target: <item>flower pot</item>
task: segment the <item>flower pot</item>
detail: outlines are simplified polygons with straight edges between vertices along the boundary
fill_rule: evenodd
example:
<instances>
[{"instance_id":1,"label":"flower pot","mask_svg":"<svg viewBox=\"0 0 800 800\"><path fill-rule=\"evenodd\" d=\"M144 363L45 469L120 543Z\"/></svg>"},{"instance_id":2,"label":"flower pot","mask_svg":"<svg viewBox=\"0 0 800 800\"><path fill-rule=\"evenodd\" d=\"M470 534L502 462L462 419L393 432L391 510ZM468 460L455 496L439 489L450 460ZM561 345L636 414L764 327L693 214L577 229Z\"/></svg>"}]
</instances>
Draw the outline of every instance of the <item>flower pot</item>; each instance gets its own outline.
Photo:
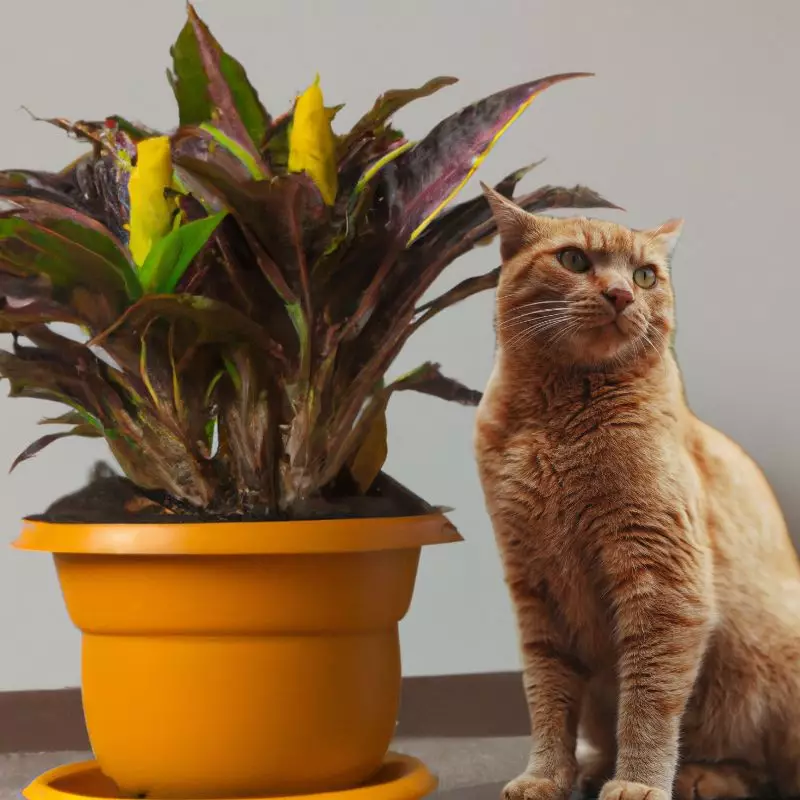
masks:
<instances>
[{"instance_id":1,"label":"flower pot","mask_svg":"<svg viewBox=\"0 0 800 800\"><path fill-rule=\"evenodd\" d=\"M249 523L86 525L27 522L15 547L53 553L68 612L82 634L82 684L84 711L92 747L103 773L115 782L123 795L165 798L210 798L326 792L349 788L368 780L380 768L394 731L401 681L398 626L411 601L421 545L458 541L459 534L441 514L405 518Z\"/></svg>"}]
</instances>

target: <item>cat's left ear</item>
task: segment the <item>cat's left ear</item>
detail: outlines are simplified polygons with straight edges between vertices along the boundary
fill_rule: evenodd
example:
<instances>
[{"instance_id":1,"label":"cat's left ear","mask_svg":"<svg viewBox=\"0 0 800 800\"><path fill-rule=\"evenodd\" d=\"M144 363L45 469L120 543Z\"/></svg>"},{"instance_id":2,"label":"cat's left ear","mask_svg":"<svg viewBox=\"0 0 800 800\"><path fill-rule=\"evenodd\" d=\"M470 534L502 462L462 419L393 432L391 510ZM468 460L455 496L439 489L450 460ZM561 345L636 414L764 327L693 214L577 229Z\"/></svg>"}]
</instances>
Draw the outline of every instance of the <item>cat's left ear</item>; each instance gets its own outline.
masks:
<instances>
[{"instance_id":1,"label":"cat's left ear","mask_svg":"<svg viewBox=\"0 0 800 800\"><path fill-rule=\"evenodd\" d=\"M680 238L684 223L684 219L673 218L654 229L646 233L652 241L657 242L663 247L667 257L671 257Z\"/></svg>"},{"instance_id":2,"label":"cat's left ear","mask_svg":"<svg viewBox=\"0 0 800 800\"><path fill-rule=\"evenodd\" d=\"M541 233L537 219L500 193L481 182L481 187L490 207L497 226L501 244L501 256L504 262L509 260L525 246L536 240Z\"/></svg>"}]
</instances>

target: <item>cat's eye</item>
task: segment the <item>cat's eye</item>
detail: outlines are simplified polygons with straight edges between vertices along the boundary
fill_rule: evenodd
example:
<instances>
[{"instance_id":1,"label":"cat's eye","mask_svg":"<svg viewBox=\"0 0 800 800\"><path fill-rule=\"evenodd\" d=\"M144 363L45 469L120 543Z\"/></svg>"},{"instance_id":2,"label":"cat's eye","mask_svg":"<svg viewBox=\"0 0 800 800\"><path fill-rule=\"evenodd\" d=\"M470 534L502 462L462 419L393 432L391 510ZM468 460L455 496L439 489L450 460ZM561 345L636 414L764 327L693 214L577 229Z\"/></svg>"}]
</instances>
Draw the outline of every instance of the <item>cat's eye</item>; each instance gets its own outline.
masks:
<instances>
[{"instance_id":1,"label":"cat's eye","mask_svg":"<svg viewBox=\"0 0 800 800\"><path fill-rule=\"evenodd\" d=\"M657 281L657 277L653 268L646 265L635 270L633 274L633 279L636 285L644 289L650 289L654 287Z\"/></svg>"},{"instance_id":2,"label":"cat's eye","mask_svg":"<svg viewBox=\"0 0 800 800\"><path fill-rule=\"evenodd\" d=\"M591 268L591 262L587 255L581 250L577 248L567 248L557 253L557 258L562 265L567 269L576 273L585 273Z\"/></svg>"}]
</instances>

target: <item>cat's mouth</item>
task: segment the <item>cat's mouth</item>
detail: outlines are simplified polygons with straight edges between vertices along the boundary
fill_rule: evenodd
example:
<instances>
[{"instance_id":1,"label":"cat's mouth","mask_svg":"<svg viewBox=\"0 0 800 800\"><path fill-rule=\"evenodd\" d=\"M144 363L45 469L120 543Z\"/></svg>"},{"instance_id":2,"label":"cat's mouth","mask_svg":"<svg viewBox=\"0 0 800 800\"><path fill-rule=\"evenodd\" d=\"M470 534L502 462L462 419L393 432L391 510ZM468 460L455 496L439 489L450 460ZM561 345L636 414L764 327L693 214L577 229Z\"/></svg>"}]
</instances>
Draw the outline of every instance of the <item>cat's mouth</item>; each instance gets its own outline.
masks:
<instances>
[{"instance_id":1,"label":"cat's mouth","mask_svg":"<svg viewBox=\"0 0 800 800\"><path fill-rule=\"evenodd\" d=\"M620 334L624 336L630 335L632 331L630 321L622 314L613 313L613 315L602 320L598 321L596 325L592 326L596 331Z\"/></svg>"},{"instance_id":2,"label":"cat's mouth","mask_svg":"<svg viewBox=\"0 0 800 800\"><path fill-rule=\"evenodd\" d=\"M613 315L597 322L595 325L591 326L592 335L608 342L609 344L613 342L620 344L631 339L638 334L638 328L634 321L623 313L614 313Z\"/></svg>"},{"instance_id":3,"label":"cat's mouth","mask_svg":"<svg viewBox=\"0 0 800 800\"><path fill-rule=\"evenodd\" d=\"M601 330L620 334L627 338L637 333L637 326L633 319L624 311L618 312L611 310L608 315L604 315L604 319L598 321L597 328Z\"/></svg>"}]
</instances>

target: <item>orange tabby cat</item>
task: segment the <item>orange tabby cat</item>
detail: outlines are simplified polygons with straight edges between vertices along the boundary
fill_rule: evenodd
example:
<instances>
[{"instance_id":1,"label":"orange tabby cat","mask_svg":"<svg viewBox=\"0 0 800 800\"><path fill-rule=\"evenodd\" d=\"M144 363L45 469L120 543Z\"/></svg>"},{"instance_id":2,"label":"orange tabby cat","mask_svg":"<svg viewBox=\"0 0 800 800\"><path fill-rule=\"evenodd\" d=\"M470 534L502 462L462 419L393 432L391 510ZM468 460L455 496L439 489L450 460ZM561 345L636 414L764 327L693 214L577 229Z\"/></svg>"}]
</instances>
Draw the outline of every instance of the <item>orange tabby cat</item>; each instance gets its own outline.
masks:
<instances>
[{"instance_id":1,"label":"orange tabby cat","mask_svg":"<svg viewBox=\"0 0 800 800\"><path fill-rule=\"evenodd\" d=\"M771 792L800 796L800 567L775 498L759 469L737 445L696 418L688 409L670 343L675 318L668 263L682 224L673 220L652 231L635 231L604 221L534 217L484 186L500 230L503 265L497 298L495 366L477 416L476 447L482 483L518 619L533 739L528 769L504 789L507 800L564 800L574 786L602 788L601 800L649 800L751 797ZM579 733L593 749L580 764L575 751Z\"/></svg>"}]
</instances>

